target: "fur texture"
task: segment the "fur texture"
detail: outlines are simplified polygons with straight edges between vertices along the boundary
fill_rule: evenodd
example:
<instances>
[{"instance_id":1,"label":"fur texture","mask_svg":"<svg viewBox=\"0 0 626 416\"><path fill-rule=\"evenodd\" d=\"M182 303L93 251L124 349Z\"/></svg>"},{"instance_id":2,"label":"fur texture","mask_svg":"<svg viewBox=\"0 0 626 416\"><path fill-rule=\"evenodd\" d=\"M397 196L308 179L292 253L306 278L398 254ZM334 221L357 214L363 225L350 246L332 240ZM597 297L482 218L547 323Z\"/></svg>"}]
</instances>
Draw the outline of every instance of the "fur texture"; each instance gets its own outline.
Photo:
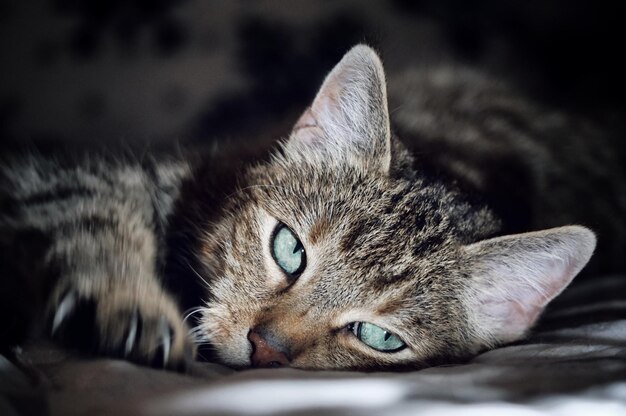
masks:
<instances>
[{"instance_id":1,"label":"fur texture","mask_svg":"<svg viewBox=\"0 0 626 416\"><path fill-rule=\"evenodd\" d=\"M522 338L551 299L558 295L588 261L595 247L595 234L582 226L570 226L529 233L536 228L565 225L561 218L586 219L560 213L571 191L558 189L559 195L528 203L532 208L520 222L510 202L496 199L505 185L496 181L524 173L524 196L532 198L553 192L555 179L569 170L550 164L550 153L535 145L552 129L523 98L511 99L489 83L444 70L408 73L400 77L406 87L398 115L398 130L410 140L403 142L391 133L385 76L379 57L370 48L360 45L352 49L327 77L312 104L300 118L289 138L267 159L243 166L231 163L218 152L196 160L105 161L101 159L65 165L32 157L3 164L3 204L2 227L13 230L33 228L52 238L41 259L49 270L55 270L48 310L52 334L70 340L75 317L84 318L85 303L92 309L96 351L137 361L178 366L196 345L209 344L218 361L239 368L257 365L284 365L312 369L409 369L462 358L489 347ZM279 224L287 225L300 241L306 254L306 267L296 279L285 275L272 255L272 239ZM392 353L378 351L359 340L352 328L361 321L374 324L399 337L407 347ZM187 306L197 297L190 337L175 299ZM482 160L506 161L519 156L522 162L495 174ZM516 121L536 118L537 129L518 128ZM553 122L565 132L568 121L558 117ZM595 160L607 157L601 152L583 156Z\"/></svg>"}]
</instances>

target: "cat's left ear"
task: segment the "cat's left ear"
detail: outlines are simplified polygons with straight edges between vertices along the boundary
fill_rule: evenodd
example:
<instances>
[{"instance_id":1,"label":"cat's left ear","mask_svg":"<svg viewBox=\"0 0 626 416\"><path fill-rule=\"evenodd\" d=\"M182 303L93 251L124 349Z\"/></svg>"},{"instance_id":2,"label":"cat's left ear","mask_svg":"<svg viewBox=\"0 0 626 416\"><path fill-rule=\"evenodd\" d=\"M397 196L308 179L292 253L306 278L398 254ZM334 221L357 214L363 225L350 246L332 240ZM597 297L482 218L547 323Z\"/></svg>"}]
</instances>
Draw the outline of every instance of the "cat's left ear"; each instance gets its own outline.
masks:
<instances>
[{"instance_id":1,"label":"cat's left ear","mask_svg":"<svg viewBox=\"0 0 626 416\"><path fill-rule=\"evenodd\" d=\"M380 58L369 46L357 45L350 50L328 75L310 107L304 113L295 125L287 146L309 155L338 160L355 160L385 171L389 171L390 159L390 128L384 70Z\"/></svg>"},{"instance_id":2,"label":"cat's left ear","mask_svg":"<svg viewBox=\"0 0 626 416\"><path fill-rule=\"evenodd\" d=\"M486 240L464 247L468 260L468 269L470 273L462 300L465 305L468 319L476 341L483 346L491 346L520 339L536 321L545 306L563 290L588 262L595 248L596 240L594 233L582 226L567 226L541 231L500 237Z\"/></svg>"}]
</instances>

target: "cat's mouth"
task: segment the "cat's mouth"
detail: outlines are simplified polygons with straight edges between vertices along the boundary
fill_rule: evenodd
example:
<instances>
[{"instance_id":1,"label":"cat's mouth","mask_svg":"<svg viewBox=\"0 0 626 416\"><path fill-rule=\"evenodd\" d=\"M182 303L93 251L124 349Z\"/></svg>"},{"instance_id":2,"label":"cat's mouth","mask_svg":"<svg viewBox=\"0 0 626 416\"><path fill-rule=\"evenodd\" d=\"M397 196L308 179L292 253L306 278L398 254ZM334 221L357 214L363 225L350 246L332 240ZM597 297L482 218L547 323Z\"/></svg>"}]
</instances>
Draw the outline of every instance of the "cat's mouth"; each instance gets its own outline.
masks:
<instances>
[{"instance_id":1,"label":"cat's mouth","mask_svg":"<svg viewBox=\"0 0 626 416\"><path fill-rule=\"evenodd\" d=\"M237 331L237 334L230 332L233 336L238 335L237 339L225 340L220 340L221 336L217 333L213 340L197 345L197 357L199 361L208 362L219 362L235 369L258 368L268 368L291 367L292 361L290 352L286 342L282 341L263 326L257 326L244 331ZM221 335L228 335L226 332Z\"/></svg>"}]
</instances>

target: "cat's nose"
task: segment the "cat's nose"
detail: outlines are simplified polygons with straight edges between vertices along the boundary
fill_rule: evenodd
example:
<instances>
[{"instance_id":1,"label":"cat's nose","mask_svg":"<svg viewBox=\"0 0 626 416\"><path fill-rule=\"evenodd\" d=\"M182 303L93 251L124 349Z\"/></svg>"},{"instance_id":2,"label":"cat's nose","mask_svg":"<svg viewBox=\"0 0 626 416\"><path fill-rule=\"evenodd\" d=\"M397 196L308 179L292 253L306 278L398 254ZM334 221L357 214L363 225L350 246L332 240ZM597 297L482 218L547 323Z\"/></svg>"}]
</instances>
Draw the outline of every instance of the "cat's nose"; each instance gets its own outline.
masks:
<instances>
[{"instance_id":1,"label":"cat's nose","mask_svg":"<svg viewBox=\"0 0 626 416\"><path fill-rule=\"evenodd\" d=\"M258 368L283 367L289 366L290 362L285 348L282 347L280 342L270 333L262 327L251 329L248 334L248 338L253 348L251 356L251 366Z\"/></svg>"}]
</instances>

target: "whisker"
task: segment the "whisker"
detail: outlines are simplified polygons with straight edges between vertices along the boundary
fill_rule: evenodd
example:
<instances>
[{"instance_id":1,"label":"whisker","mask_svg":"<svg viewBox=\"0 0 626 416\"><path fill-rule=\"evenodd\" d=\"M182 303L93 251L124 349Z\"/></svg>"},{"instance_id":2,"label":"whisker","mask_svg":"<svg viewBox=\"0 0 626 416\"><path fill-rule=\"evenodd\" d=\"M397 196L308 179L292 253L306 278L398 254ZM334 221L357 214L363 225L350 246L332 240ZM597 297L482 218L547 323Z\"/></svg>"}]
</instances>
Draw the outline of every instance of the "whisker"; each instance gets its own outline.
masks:
<instances>
[{"instance_id":1,"label":"whisker","mask_svg":"<svg viewBox=\"0 0 626 416\"><path fill-rule=\"evenodd\" d=\"M187 323L185 322L193 315L197 313L202 311L205 308L201 306L197 307L191 308L184 312L185 315L183 319L183 323Z\"/></svg>"},{"instance_id":2,"label":"whisker","mask_svg":"<svg viewBox=\"0 0 626 416\"><path fill-rule=\"evenodd\" d=\"M394 108L389 110L389 114L392 115L394 114L398 111L405 107L405 105L399 105Z\"/></svg>"},{"instance_id":3,"label":"whisker","mask_svg":"<svg viewBox=\"0 0 626 416\"><path fill-rule=\"evenodd\" d=\"M199 325L190 330L188 334L190 339L194 344L198 344L204 342L209 342L210 338L210 334L209 334L205 332L203 327Z\"/></svg>"},{"instance_id":4,"label":"whisker","mask_svg":"<svg viewBox=\"0 0 626 416\"><path fill-rule=\"evenodd\" d=\"M188 260L186 262L188 266L200 280L204 283L207 288L210 288L210 286L207 280L196 271Z\"/></svg>"},{"instance_id":5,"label":"whisker","mask_svg":"<svg viewBox=\"0 0 626 416\"><path fill-rule=\"evenodd\" d=\"M210 345L212 344L208 341L204 342L200 342L196 343L193 344L196 345L198 347L206 345Z\"/></svg>"},{"instance_id":6,"label":"whisker","mask_svg":"<svg viewBox=\"0 0 626 416\"><path fill-rule=\"evenodd\" d=\"M217 331L206 322L204 322L197 325L189 330L188 334L193 343L199 345L203 343L207 343L211 341L214 333ZM198 310L206 310L206 308L201 308ZM197 309L196 311L191 313L197 313Z\"/></svg>"}]
</instances>

